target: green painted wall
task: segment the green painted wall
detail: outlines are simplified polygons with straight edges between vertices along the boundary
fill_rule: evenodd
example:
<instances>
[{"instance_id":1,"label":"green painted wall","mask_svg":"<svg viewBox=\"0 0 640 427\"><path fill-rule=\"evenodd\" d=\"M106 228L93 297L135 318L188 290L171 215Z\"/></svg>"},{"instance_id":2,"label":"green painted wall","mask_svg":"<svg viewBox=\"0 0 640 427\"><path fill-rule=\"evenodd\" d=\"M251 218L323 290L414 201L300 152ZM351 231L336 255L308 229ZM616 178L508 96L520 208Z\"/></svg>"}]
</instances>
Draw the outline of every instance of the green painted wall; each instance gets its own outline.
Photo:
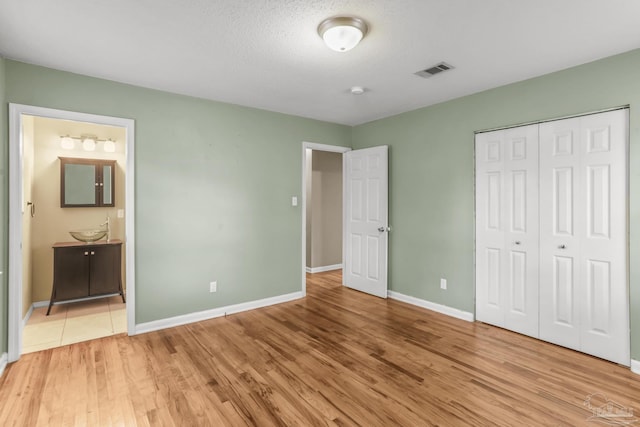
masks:
<instances>
[{"instance_id":1,"label":"green painted wall","mask_svg":"<svg viewBox=\"0 0 640 427\"><path fill-rule=\"evenodd\" d=\"M349 127L146 89L6 60L7 102L32 105L135 119L136 263L136 322L141 323L248 301L301 291L301 207L291 207L291 195L301 196L301 159L302 141L339 145L350 145L351 131ZM218 280L218 293L209 293L209 283Z\"/></svg>"},{"instance_id":2,"label":"green painted wall","mask_svg":"<svg viewBox=\"0 0 640 427\"><path fill-rule=\"evenodd\" d=\"M632 358L640 360L640 321L640 265L633 261L640 253L640 78L640 49L603 60L351 128L343 126L156 91L0 59L0 136L4 148L0 153L0 185L3 190L1 215L6 219L7 102L11 102L136 119L136 285L137 323L298 291L300 287L300 207L290 207L290 197L301 193L301 140L360 148L384 144L390 145L390 220L394 230L390 236L390 289L467 311L474 311L473 133L478 130L558 117L630 104L630 225ZM2 283L4 292L0 294L0 351L6 351L6 283ZM4 224L0 271L6 264L7 230ZM218 293L208 293L208 281L219 280ZM448 278L449 290L439 290L439 277Z\"/></svg>"},{"instance_id":3,"label":"green painted wall","mask_svg":"<svg viewBox=\"0 0 640 427\"><path fill-rule=\"evenodd\" d=\"M471 312L474 306L474 131L594 111L624 105L630 105L630 266L632 358L640 361L640 265L637 261L640 251L640 49L573 68L358 126L353 129L352 145L355 149L384 144L390 145L390 223L393 228L390 238L390 263L389 268L390 288L398 292ZM440 277L448 278L448 291L439 290Z\"/></svg>"},{"instance_id":4,"label":"green painted wall","mask_svg":"<svg viewBox=\"0 0 640 427\"><path fill-rule=\"evenodd\" d=\"M0 167L0 203L2 203L0 210L0 252L0 269L3 273L0 277L0 355L8 351L8 318L7 305L8 301L7 280L8 275L5 266L7 265L6 248L8 244L8 221L4 221L4 218L8 218L8 193L7 189L8 181L6 177L8 153L8 111L6 97L6 91L5 74L6 62L4 58L0 57Z\"/></svg>"}]
</instances>

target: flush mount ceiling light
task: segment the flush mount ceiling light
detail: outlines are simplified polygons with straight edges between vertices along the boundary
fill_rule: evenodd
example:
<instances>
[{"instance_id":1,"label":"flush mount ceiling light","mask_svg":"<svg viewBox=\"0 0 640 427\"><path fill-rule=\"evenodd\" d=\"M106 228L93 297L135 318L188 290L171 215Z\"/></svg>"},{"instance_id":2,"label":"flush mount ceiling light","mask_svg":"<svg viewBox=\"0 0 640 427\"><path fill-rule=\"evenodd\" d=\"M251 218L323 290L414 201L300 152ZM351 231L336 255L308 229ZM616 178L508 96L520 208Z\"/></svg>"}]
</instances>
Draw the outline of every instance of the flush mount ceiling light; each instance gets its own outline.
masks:
<instances>
[{"instance_id":1,"label":"flush mount ceiling light","mask_svg":"<svg viewBox=\"0 0 640 427\"><path fill-rule=\"evenodd\" d=\"M323 39L326 45L332 50L340 52L345 52L355 47L364 37L367 33L368 27L365 21L359 18L355 17L338 16L329 18L321 22L318 28L318 33Z\"/></svg>"}]
</instances>

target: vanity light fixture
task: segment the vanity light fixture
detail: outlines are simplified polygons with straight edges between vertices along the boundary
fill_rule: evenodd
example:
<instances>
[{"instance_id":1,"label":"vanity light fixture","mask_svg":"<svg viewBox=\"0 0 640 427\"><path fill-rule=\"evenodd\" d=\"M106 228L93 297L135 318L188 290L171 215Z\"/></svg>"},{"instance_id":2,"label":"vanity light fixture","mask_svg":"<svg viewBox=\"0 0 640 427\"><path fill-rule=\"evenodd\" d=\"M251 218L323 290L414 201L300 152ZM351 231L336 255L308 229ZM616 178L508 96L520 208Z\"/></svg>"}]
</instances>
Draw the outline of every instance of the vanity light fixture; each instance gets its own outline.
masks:
<instances>
[{"instance_id":1,"label":"vanity light fixture","mask_svg":"<svg viewBox=\"0 0 640 427\"><path fill-rule=\"evenodd\" d=\"M71 150L75 148L75 140L79 141L81 146L84 151L95 151L99 143L103 141L102 148L104 152L112 153L116 151L115 141L111 138L105 139L100 139L94 135L83 135L79 136L68 136L70 135L60 136L60 143L62 148L66 150Z\"/></svg>"},{"instance_id":2,"label":"vanity light fixture","mask_svg":"<svg viewBox=\"0 0 640 427\"><path fill-rule=\"evenodd\" d=\"M317 30L319 35L330 49L340 52L345 52L355 47L364 37L368 31L368 25L363 19L355 17L343 16L339 16L326 19L320 23Z\"/></svg>"}]
</instances>

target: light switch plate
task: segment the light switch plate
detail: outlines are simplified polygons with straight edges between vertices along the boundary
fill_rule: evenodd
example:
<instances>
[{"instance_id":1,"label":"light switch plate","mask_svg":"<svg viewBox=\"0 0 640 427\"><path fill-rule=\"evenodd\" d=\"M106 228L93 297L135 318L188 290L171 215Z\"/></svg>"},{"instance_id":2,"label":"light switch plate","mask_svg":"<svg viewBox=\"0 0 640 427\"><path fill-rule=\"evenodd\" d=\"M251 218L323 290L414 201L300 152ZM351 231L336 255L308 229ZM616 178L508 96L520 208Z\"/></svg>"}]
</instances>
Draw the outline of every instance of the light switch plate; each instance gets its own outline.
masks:
<instances>
[{"instance_id":1,"label":"light switch plate","mask_svg":"<svg viewBox=\"0 0 640 427\"><path fill-rule=\"evenodd\" d=\"M298 198L296 196L292 196L291 201L292 206L298 206Z\"/></svg>"},{"instance_id":2,"label":"light switch plate","mask_svg":"<svg viewBox=\"0 0 640 427\"><path fill-rule=\"evenodd\" d=\"M122 209L118 209L117 212L117 218L124 218L124 210Z\"/></svg>"}]
</instances>

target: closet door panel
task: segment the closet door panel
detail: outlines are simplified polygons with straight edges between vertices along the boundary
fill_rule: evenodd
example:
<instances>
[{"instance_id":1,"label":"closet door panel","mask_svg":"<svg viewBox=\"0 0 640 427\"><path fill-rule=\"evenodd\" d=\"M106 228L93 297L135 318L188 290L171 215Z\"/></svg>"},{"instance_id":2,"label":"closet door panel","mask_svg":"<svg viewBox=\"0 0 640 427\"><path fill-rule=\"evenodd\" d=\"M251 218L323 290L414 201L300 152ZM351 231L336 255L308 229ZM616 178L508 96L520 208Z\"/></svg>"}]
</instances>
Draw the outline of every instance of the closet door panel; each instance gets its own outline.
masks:
<instances>
[{"instance_id":1,"label":"closet door panel","mask_svg":"<svg viewBox=\"0 0 640 427\"><path fill-rule=\"evenodd\" d=\"M505 255L506 270L504 283L506 296L505 307L505 327L520 333L536 337L538 336L538 238L539 234L538 217L538 125L532 125L504 130L505 160L505 199L506 210L505 247L507 251Z\"/></svg>"},{"instance_id":2,"label":"closet door panel","mask_svg":"<svg viewBox=\"0 0 640 427\"><path fill-rule=\"evenodd\" d=\"M479 320L532 336L538 336L538 234L537 199L538 195L537 126L533 125L476 135L476 316Z\"/></svg>"},{"instance_id":3,"label":"closet door panel","mask_svg":"<svg viewBox=\"0 0 640 427\"><path fill-rule=\"evenodd\" d=\"M580 156L578 151L580 135L580 119L569 119L540 124L540 287L540 338L570 348L579 349L580 343L579 336L580 324L579 315L578 260L580 252L580 241L575 232L580 229L581 215L576 210L580 205L579 183Z\"/></svg>"},{"instance_id":4,"label":"closet door panel","mask_svg":"<svg viewBox=\"0 0 640 427\"><path fill-rule=\"evenodd\" d=\"M583 287L581 294L581 321L580 338L582 351L625 365L630 364L627 259L627 192L626 165L628 109L581 117L581 131L582 173L585 222L581 244L582 252L580 259L580 280Z\"/></svg>"},{"instance_id":5,"label":"closet door panel","mask_svg":"<svg viewBox=\"0 0 640 427\"><path fill-rule=\"evenodd\" d=\"M626 163L628 110L615 111L540 124L540 183L541 194L540 205L541 225L540 338L626 365L630 364L627 259L627 195Z\"/></svg>"},{"instance_id":6,"label":"closet door panel","mask_svg":"<svg viewBox=\"0 0 640 427\"><path fill-rule=\"evenodd\" d=\"M504 159L503 134L493 132L476 135L476 314L476 318L481 321L503 327L505 298L504 289L504 240Z\"/></svg>"}]
</instances>

